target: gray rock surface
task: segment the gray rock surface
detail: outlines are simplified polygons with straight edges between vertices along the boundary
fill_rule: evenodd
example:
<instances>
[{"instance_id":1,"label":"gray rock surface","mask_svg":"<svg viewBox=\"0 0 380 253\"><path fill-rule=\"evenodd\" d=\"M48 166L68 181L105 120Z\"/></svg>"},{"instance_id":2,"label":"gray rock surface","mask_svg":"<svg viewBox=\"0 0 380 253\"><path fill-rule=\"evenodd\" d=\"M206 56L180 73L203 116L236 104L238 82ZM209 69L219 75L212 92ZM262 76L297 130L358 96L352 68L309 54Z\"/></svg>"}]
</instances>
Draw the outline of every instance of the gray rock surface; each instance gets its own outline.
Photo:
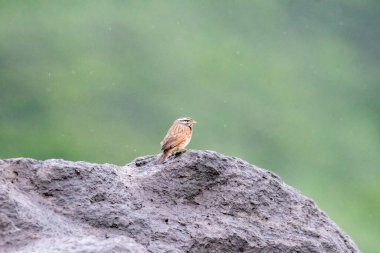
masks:
<instances>
[{"instance_id":1,"label":"gray rock surface","mask_svg":"<svg viewBox=\"0 0 380 253\"><path fill-rule=\"evenodd\" d=\"M169 158L163 165L154 165L157 156L147 156L138 158L128 165L121 167L109 164L96 164L58 160L39 161L25 158L0 160L0 252L46 253L57 252L137 252L320 252L359 252L353 241L310 200L291 187L282 182L280 178L269 171L255 167L237 158L228 157L211 151L189 151L179 156Z\"/></svg>"}]
</instances>

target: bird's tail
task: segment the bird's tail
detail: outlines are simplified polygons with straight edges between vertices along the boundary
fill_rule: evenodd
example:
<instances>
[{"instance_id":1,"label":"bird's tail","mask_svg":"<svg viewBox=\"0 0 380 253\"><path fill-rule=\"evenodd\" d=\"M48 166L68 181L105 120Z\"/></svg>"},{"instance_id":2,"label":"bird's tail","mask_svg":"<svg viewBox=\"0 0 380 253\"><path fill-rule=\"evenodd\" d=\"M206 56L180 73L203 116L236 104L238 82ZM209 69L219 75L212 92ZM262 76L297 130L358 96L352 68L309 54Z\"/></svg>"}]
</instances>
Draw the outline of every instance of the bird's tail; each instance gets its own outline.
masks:
<instances>
[{"instance_id":1,"label":"bird's tail","mask_svg":"<svg viewBox=\"0 0 380 253\"><path fill-rule=\"evenodd\" d=\"M169 155L169 152L167 152L163 151L162 155L160 157L156 162L156 164L162 164L166 159Z\"/></svg>"}]
</instances>

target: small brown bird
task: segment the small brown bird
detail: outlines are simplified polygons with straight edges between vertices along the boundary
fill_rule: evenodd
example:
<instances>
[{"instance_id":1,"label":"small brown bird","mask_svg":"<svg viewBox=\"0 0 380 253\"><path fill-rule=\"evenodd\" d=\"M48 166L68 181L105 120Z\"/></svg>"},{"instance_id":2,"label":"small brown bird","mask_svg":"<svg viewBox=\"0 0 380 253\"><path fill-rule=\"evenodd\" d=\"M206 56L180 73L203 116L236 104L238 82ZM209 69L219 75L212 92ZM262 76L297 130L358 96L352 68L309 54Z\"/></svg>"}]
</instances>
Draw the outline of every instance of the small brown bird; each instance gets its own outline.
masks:
<instances>
[{"instance_id":1,"label":"small brown bird","mask_svg":"<svg viewBox=\"0 0 380 253\"><path fill-rule=\"evenodd\" d=\"M156 164L160 164L164 162L168 156L172 154L185 152L186 151L185 147L189 144L192 136L192 131L193 125L197 122L189 117L183 117L185 118L180 118L174 121L163 140L160 142L161 146L162 154L158 160Z\"/></svg>"}]
</instances>

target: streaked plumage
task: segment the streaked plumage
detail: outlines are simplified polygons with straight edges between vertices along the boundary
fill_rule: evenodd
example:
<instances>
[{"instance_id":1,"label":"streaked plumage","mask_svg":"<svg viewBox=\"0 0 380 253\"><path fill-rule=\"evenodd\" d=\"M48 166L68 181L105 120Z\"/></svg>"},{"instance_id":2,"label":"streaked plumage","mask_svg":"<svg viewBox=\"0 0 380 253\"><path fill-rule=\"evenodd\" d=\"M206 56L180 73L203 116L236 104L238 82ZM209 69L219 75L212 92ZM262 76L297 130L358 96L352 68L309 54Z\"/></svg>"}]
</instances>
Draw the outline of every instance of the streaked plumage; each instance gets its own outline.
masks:
<instances>
[{"instance_id":1,"label":"streaked plumage","mask_svg":"<svg viewBox=\"0 0 380 253\"><path fill-rule=\"evenodd\" d=\"M192 136L192 131L193 125L197 122L192 119L188 117L183 117L185 118L180 118L174 121L163 140L160 142L161 146L162 154L157 163L163 163L168 156L177 152L182 152L186 151L185 147L189 144Z\"/></svg>"}]
</instances>

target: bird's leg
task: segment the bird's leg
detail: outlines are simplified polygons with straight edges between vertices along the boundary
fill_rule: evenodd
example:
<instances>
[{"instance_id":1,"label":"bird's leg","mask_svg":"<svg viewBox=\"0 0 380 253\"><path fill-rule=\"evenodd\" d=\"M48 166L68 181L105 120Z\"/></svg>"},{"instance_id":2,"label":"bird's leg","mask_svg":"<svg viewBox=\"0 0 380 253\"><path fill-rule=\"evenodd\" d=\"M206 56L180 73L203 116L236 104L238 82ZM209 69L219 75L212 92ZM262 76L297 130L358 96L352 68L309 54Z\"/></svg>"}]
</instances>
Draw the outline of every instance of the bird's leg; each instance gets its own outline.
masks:
<instances>
[{"instance_id":1,"label":"bird's leg","mask_svg":"<svg viewBox=\"0 0 380 253\"><path fill-rule=\"evenodd\" d=\"M180 148L176 149L175 153L174 151L175 156L181 155L183 153L187 151L187 149L185 148Z\"/></svg>"}]
</instances>

